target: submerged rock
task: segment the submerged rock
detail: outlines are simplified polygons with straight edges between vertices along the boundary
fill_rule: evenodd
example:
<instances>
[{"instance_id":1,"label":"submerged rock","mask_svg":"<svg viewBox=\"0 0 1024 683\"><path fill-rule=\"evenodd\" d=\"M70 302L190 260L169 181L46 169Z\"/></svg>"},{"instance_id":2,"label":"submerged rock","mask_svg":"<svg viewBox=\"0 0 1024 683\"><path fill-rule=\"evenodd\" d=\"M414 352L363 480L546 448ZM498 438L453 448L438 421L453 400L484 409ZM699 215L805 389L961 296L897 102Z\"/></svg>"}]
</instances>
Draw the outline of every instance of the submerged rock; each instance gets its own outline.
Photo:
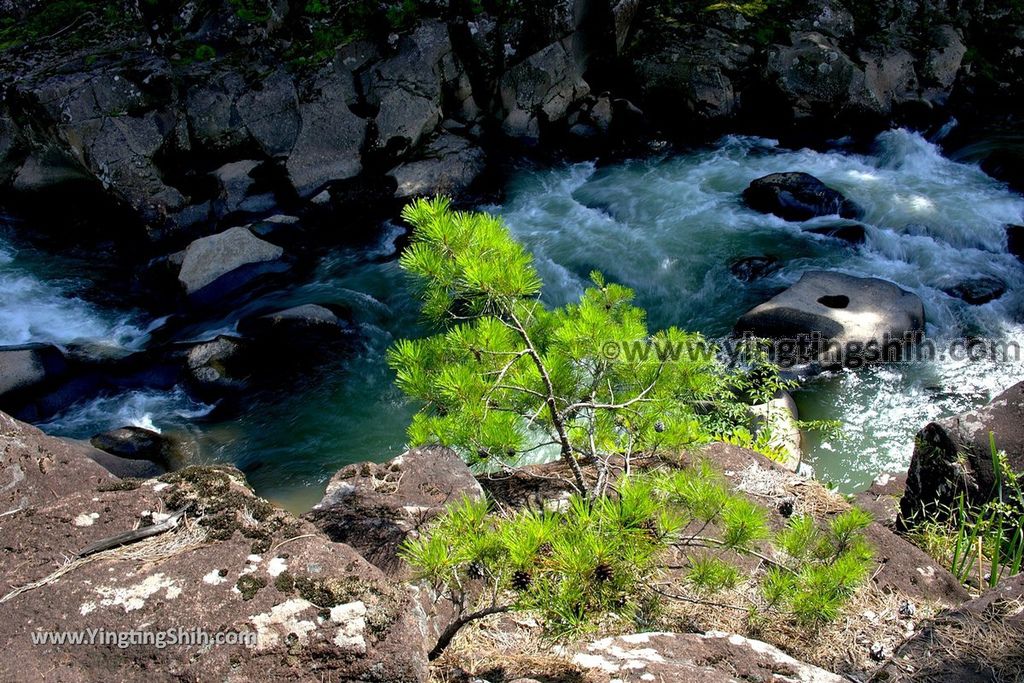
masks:
<instances>
[{"instance_id":1,"label":"submerged rock","mask_svg":"<svg viewBox=\"0 0 1024 683\"><path fill-rule=\"evenodd\" d=\"M824 362L856 365L888 359L891 352L901 352L903 342L924 329L925 319L923 303L918 296L886 281L874 278L861 278L834 272L811 271L804 274L795 285L743 315L734 327L737 335L749 334L764 338L808 343L808 347L791 349L792 357L787 362L808 362L816 359ZM817 348L815 341L832 342L833 349ZM877 350L877 357L869 356L872 348ZM896 345L891 349L886 346L891 341Z\"/></svg>"},{"instance_id":2,"label":"submerged rock","mask_svg":"<svg viewBox=\"0 0 1024 683\"><path fill-rule=\"evenodd\" d=\"M92 436L90 442L95 448L125 459L150 461L159 465L165 469L172 469L182 464L183 456L181 445L178 441L155 431L135 426L127 426Z\"/></svg>"},{"instance_id":3,"label":"submerged rock","mask_svg":"<svg viewBox=\"0 0 1024 683\"><path fill-rule=\"evenodd\" d=\"M235 227L215 235L201 238L191 243L184 253L178 279L190 299L204 303L211 303L244 287L260 276L284 271L287 267L284 261L284 249L256 237L246 227Z\"/></svg>"},{"instance_id":4,"label":"submerged rock","mask_svg":"<svg viewBox=\"0 0 1024 683\"><path fill-rule=\"evenodd\" d=\"M310 336L323 339L340 336L349 329L349 324L341 319L336 313L324 306L311 303L275 312L246 318L239 322L238 331L248 336L264 339L276 337L284 337L298 342L313 341Z\"/></svg>"},{"instance_id":5,"label":"submerged rock","mask_svg":"<svg viewBox=\"0 0 1024 683\"><path fill-rule=\"evenodd\" d=\"M866 229L864 225L856 223L850 224L835 225L808 229L807 232L844 241L850 244L857 245L865 244L866 238Z\"/></svg>"},{"instance_id":6,"label":"submerged rock","mask_svg":"<svg viewBox=\"0 0 1024 683\"><path fill-rule=\"evenodd\" d=\"M778 258L773 256L754 256L740 259L734 262L730 267L730 271L734 277L744 282L750 282L767 276L777 271L781 266Z\"/></svg>"},{"instance_id":7,"label":"submerged rock","mask_svg":"<svg viewBox=\"0 0 1024 683\"><path fill-rule=\"evenodd\" d=\"M843 218L858 219L863 216L863 210L836 190L832 189L810 174L799 172L787 172L771 174L754 180L743 193L743 199L751 208L764 213L770 213L789 221L803 221L820 216L837 215Z\"/></svg>"},{"instance_id":8,"label":"submerged rock","mask_svg":"<svg viewBox=\"0 0 1024 683\"><path fill-rule=\"evenodd\" d=\"M983 408L927 424L916 436L914 451L907 477L907 487L900 504L902 523L908 524L921 513L934 514L955 505L961 493L970 501L983 502L990 500L996 495L996 477L990 443L990 434L994 436L996 448L1006 453L1008 466L1016 474L1024 473L1024 381L1002 393Z\"/></svg>"},{"instance_id":9,"label":"submerged rock","mask_svg":"<svg viewBox=\"0 0 1024 683\"><path fill-rule=\"evenodd\" d=\"M946 294L963 300L971 305L983 305L999 298L1005 293L1007 288L1006 283L997 278L987 276L967 280L942 289Z\"/></svg>"}]
</instances>

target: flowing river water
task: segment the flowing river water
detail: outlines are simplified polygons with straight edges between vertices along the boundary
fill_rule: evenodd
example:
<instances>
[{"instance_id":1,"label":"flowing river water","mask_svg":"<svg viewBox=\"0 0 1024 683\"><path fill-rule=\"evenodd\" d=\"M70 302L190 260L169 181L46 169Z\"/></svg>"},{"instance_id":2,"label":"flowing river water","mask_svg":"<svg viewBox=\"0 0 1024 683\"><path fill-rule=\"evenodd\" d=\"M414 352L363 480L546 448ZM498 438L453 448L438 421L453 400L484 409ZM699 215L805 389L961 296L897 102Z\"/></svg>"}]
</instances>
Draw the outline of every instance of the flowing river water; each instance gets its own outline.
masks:
<instances>
[{"instance_id":1,"label":"flowing river water","mask_svg":"<svg viewBox=\"0 0 1024 683\"><path fill-rule=\"evenodd\" d=\"M635 289L652 329L675 325L717 337L727 334L740 314L794 282L809 268L886 278L918 294L925 302L929 336L940 341L976 336L1024 346L1024 267L1007 250L1004 226L1023 222L1024 200L971 164L944 158L939 148L916 133L899 130L880 134L871 152L788 150L762 138L728 137L707 149L598 166L591 162L520 170L510 177L503 205L482 207L502 214L515 235L535 254L549 304L562 304L580 296L592 269ZM397 228L391 225L374 249L338 249L326 255L308 281L271 297L283 307L309 303L344 303L352 308L363 330L364 346L341 367L320 369L285 392L252 400L238 418L218 422L182 391L136 391L78 404L41 426L49 432L80 438L128 424L186 433L199 444L198 460L237 463L260 493L295 510L307 509L319 498L327 478L345 463L390 457L401 450L411 410L394 387L383 354L395 337L417 334L417 310L395 261ZM906 470L915 432L929 420L975 407L1024 377L1024 363L941 359L828 373L806 382L796 394L802 418L840 420L841 434L806 438L805 459L820 478L852 493L880 473ZM0 239L0 345L40 341L62 343L85 339L138 348L158 323L135 311L113 311L76 298L87 274L26 249L16 250ZM866 208L866 244L857 247L807 230L836 222L834 218L792 224L745 208L739 195L753 178L791 169L813 174ZM996 277L1008 286L1003 297L975 307L943 292L962 281L983 276ZM730 274L730 263L747 256L777 256L781 267L765 278L744 284ZM201 339L232 328L230 317L196 332Z\"/></svg>"}]
</instances>

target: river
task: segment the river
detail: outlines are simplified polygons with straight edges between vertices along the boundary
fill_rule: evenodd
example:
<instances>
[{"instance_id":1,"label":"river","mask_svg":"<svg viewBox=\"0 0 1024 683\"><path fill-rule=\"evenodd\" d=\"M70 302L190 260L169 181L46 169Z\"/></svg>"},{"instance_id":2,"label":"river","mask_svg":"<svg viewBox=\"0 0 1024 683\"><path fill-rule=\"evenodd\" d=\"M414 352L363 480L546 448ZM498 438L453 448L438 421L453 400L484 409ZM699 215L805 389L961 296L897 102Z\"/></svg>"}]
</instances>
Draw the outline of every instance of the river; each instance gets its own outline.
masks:
<instances>
[{"instance_id":1,"label":"river","mask_svg":"<svg viewBox=\"0 0 1024 683\"><path fill-rule=\"evenodd\" d=\"M942 341L971 335L1024 345L1024 268L1006 249L1004 224L1023 222L1024 200L971 164L945 158L939 147L915 133L897 130L881 134L869 152L788 150L764 138L726 137L710 148L601 165L589 162L542 168L524 165L510 176L502 204L482 208L502 214L515 235L535 254L549 304L562 304L579 296L593 268L636 290L638 304L648 310L651 329L675 325L717 337L727 333L740 314L794 282L809 268L888 278L924 299L930 337ZM355 310L364 343L342 367L322 368L299 380L287 393L254 397L237 419L217 420L210 407L193 401L182 391L136 391L76 405L41 426L48 432L81 438L128 423L187 435L199 444L198 460L238 464L258 492L294 510L305 510L318 500L328 476L348 462L387 458L401 451L411 410L392 384L383 353L396 337L418 333L417 310L395 261L400 230L389 223L373 248L339 248L326 254L308 280L259 304L343 303ZM865 487L877 473L906 470L915 432L928 421L976 406L1024 377L1024 362L971 362L948 359L823 374L805 383L796 394L803 419L838 419L843 426L841 435L808 437L805 458L820 478L849 493ZM95 341L139 349L159 322L136 310L116 310L76 297L89 278L86 269L11 243L0 236L0 343ZM790 223L746 209L739 196L751 180L774 171L808 171L866 208L867 242L859 247L806 231L835 219ZM996 277L1008 286L1003 297L974 307L942 291L961 281L981 276ZM781 267L767 277L745 284L732 276L728 266L740 257L777 256ZM231 316L197 328L195 338L207 338L234 326Z\"/></svg>"}]
</instances>

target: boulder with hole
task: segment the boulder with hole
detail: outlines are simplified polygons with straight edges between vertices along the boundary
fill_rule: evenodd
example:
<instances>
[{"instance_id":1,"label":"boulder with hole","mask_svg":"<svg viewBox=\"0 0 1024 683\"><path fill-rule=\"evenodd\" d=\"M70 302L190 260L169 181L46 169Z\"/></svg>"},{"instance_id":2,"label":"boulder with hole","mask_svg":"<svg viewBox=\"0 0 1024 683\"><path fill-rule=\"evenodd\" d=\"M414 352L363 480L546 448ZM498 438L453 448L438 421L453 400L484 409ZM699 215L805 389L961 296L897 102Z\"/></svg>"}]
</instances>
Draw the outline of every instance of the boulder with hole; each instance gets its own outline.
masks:
<instances>
[{"instance_id":1,"label":"boulder with hole","mask_svg":"<svg viewBox=\"0 0 1024 683\"><path fill-rule=\"evenodd\" d=\"M736 334L784 341L794 345L786 362L802 363L815 360L829 365L846 364L851 366L901 358L908 344L913 342L924 329L925 315L922 299L884 279L862 278L834 272L811 271L804 274L797 283L772 299L754 308L741 316L735 327Z\"/></svg>"}]
</instances>

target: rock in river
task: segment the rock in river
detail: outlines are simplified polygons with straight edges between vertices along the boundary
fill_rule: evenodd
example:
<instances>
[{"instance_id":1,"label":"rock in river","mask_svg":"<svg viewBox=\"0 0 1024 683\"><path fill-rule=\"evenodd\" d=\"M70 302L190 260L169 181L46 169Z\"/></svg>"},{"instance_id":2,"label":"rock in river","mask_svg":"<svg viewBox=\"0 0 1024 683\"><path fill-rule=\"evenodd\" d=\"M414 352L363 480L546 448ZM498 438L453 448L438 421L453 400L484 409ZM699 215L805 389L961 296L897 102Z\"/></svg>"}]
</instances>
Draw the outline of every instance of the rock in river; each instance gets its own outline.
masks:
<instances>
[{"instance_id":1,"label":"rock in river","mask_svg":"<svg viewBox=\"0 0 1024 683\"><path fill-rule=\"evenodd\" d=\"M789 221L802 221L821 216L838 215L843 218L859 220L863 215L863 211L858 205L810 174L799 172L788 172L771 174L754 180L743 193L743 199L750 207L763 213L770 213Z\"/></svg>"},{"instance_id":2,"label":"rock in river","mask_svg":"<svg viewBox=\"0 0 1024 683\"><path fill-rule=\"evenodd\" d=\"M190 299L202 303L209 303L244 287L260 276L285 270L284 253L282 248L258 238L245 227L236 227L214 235L198 239L191 243L185 251L178 279Z\"/></svg>"},{"instance_id":3,"label":"rock in river","mask_svg":"<svg viewBox=\"0 0 1024 683\"><path fill-rule=\"evenodd\" d=\"M917 295L902 289L890 282L874 278L861 278L834 272L811 271L804 274L797 283L772 299L756 307L742 316L735 326L735 333L779 340L812 340L816 338L837 343L845 351L842 361L848 365L859 364L869 360L866 353L851 353L859 347L862 352L872 346L884 346L887 340L903 341L908 334L914 334L924 329L925 317L923 303ZM810 355L795 360L805 362L818 356L821 350L807 349L799 353ZM841 360L831 357L830 363Z\"/></svg>"}]
</instances>

